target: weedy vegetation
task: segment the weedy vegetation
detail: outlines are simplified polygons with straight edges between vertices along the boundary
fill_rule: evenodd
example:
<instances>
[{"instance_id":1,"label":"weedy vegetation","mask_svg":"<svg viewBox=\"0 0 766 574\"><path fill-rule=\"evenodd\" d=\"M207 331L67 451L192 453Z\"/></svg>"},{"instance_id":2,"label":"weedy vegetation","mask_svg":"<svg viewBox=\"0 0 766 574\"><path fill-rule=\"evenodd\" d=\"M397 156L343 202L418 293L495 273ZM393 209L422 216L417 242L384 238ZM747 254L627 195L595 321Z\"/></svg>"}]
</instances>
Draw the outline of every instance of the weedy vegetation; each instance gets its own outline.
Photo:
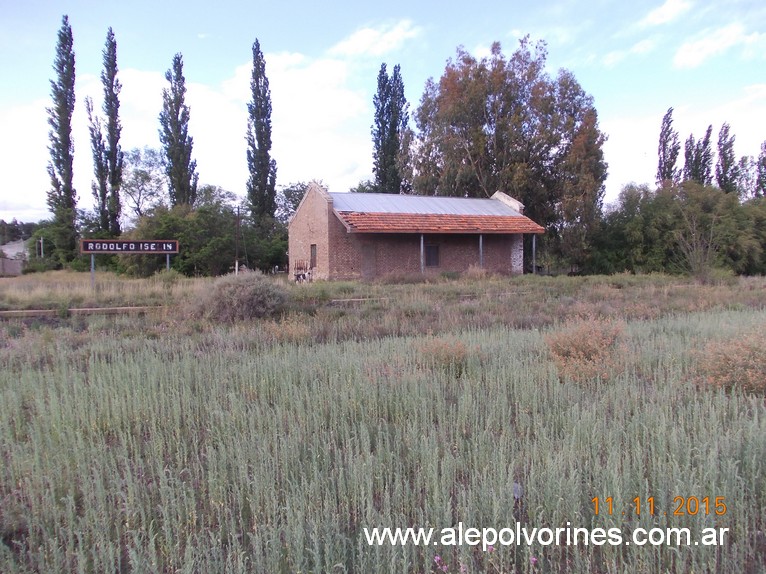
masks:
<instances>
[{"instance_id":1,"label":"weedy vegetation","mask_svg":"<svg viewBox=\"0 0 766 574\"><path fill-rule=\"evenodd\" d=\"M99 274L96 293L89 290L89 277L54 273L0 282L0 303L4 308L155 303L163 309L141 316L77 316L0 322L0 571L7 573L57 572L323 573L432 572L758 573L766 571L766 355L766 280L741 278L736 284L703 285L665 276L470 278L402 284L388 282L292 285L275 278L196 280L173 277L137 281ZM529 527L638 528L688 527L697 538L704 527L729 528L722 546L499 546L486 553L479 547L368 546L363 527L513 527L517 520ZM678 496L726 500L725 514L699 509L674 516ZM637 514L630 505L635 497L654 499L655 515ZM614 499L613 513L594 513L593 497ZM238 310L218 309L216 297Z\"/></svg>"}]
</instances>

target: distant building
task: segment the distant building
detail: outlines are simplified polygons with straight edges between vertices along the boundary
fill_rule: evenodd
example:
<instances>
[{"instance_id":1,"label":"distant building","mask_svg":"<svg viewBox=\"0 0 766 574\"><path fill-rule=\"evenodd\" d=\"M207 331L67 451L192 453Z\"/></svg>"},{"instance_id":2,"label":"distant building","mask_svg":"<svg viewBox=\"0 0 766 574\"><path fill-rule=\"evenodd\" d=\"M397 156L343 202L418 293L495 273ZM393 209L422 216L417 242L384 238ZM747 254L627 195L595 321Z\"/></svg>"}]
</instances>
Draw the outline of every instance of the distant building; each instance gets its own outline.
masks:
<instances>
[{"instance_id":1,"label":"distant building","mask_svg":"<svg viewBox=\"0 0 766 574\"><path fill-rule=\"evenodd\" d=\"M543 234L542 227L523 215L523 204L501 192L497 192L489 199L358 193L329 193L316 184L311 184L289 224L289 256L291 272L298 278L329 279L369 279L390 274L438 274L444 272L462 272L473 266L504 274L523 274L523 234Z\"/></svg>"},{"instance_id":2,"label":"distant building","mask_svg":"<svg viewBox=\"0 0 766 574\"><path fill-rule=\"evenodd\" d=\"M6 277L17 276L22 275L26 257L25 246L25 241L16 241L0 246L0 277Z\"/></svg>"}]
</instances>

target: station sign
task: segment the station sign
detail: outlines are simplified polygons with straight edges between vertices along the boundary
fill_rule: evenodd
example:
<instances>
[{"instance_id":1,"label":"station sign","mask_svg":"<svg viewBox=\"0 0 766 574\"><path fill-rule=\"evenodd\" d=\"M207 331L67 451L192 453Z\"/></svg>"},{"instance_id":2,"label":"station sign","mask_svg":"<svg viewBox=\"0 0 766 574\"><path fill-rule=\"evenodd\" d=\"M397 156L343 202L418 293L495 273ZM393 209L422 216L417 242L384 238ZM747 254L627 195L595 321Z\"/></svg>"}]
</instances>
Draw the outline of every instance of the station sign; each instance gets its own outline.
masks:
<instances>
[{"instance_id":1,"label":"station sign","mask_svg":"<svg viewBox=\"0 0 766 574\"><path fill-rule=\"evenodd\" d=\"M129 240L89 239L80 239L80 249L82 254L175 254L179 252L178 240L139 240L135 241Z\"/></svg>"}]
</instances>

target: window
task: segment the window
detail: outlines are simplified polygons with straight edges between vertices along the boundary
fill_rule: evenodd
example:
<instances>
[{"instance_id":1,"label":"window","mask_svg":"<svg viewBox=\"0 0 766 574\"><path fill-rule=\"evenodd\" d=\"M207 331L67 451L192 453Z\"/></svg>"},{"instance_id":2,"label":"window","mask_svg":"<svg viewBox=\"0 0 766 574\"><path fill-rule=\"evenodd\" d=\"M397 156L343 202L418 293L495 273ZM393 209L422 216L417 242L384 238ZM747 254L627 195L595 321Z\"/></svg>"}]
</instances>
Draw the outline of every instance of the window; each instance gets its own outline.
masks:
<instances>
[{"instance_id":1,"label":"window","mask_svg":"<svg viewBox=\"0 0 766 574\"><path fill-rule=\"evenodd\" d=\"M312 269L316 268L317 262L317 245L315 244L311 244L310 247L310 269Z\"/></svg>"},{"instance_id":2,"label":"window","mask_svg":"<svg viewBox=\"0 0 766 574\"><path fill-rule=\"evenodd\" d=\"M439 245L425 245L425 265L428 267L439 267Z\"/></svg>"}]
</instances>

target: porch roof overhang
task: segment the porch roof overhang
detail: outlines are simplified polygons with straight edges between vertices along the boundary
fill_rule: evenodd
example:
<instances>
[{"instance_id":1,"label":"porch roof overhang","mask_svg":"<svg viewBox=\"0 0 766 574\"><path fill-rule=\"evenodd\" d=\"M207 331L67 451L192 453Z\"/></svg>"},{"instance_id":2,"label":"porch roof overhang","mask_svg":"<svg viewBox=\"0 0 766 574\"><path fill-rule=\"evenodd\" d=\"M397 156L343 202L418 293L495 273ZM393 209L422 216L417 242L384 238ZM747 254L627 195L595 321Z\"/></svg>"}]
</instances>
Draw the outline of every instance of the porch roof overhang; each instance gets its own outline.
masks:
<instances>
[{"instance_id":1,"label":"porch roof overhang","mask_svg":"<svg viewBox=\"0 0 766 574\"><path fill-rule=\"evenodd\" d=\"M404 213L341 211L336 210L335 214L343 224L349 233L366 233L413 234L430 233L453 234L544 234L544 228L523 215L510 216L506 215L425 214L421 213Z\"/></svg>"}]
</instances>

